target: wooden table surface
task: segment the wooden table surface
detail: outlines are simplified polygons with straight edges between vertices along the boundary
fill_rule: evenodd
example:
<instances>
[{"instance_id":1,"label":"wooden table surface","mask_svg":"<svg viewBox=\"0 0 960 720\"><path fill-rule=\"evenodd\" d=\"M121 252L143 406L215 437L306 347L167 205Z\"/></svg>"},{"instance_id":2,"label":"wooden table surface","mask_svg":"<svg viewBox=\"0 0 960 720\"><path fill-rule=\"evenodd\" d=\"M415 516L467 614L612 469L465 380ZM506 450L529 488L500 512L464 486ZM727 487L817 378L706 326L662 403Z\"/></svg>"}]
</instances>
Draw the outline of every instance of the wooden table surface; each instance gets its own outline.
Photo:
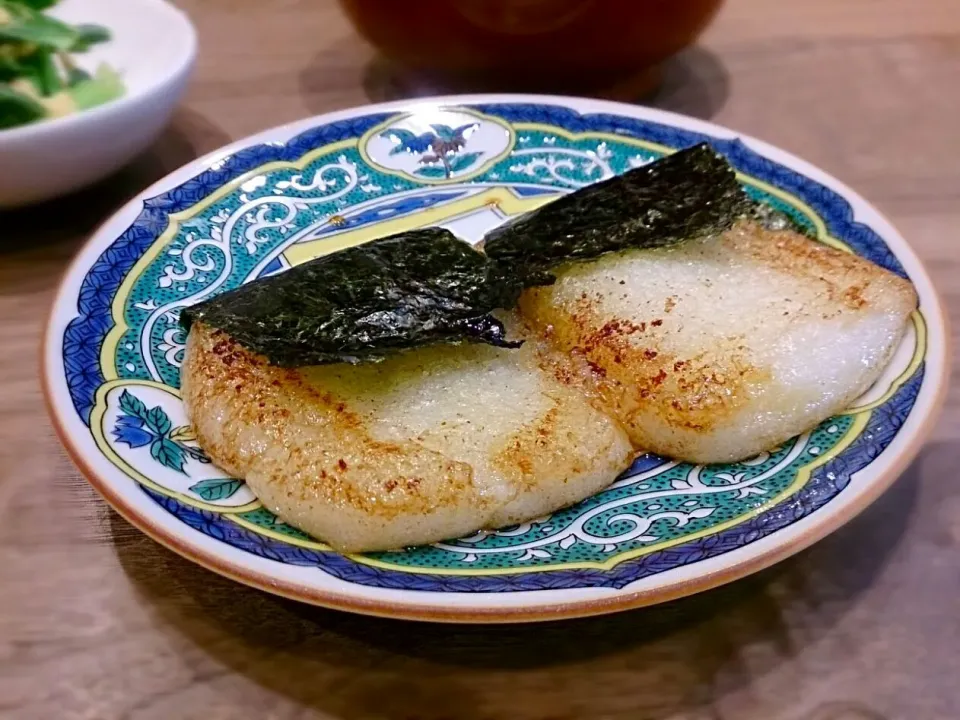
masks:
<instances>
[{"instance_id":1,"label":"wooden table surface","mask_svg":"<svg viewBox=\"0 0 960 720\"><path fill-rule=\"evenodd\" d=\"M103 504L65 457L42 408L35 358L45 314L64 266L99 221L144 186L199 154L263 128L322 112L398 96L404 90L353 34L334 3L321 0L183 0L199 29L202 51L193 87L164 137L128 171L81 196L0 217L0 718L126 720L292 718L743 720L957 720L960 712L960 400L954 391L933 438L893 489L843 530L776 568L721 589L661 607L577 622L506 628L428 626L362 618L298 605L226 581L166 551L134 530ZM669 64L665 86L650 103L723 123L772 142L817 163L858 189L887 213L925 260L950 310L960 310L960 6L957 0L731 0L698 47Z\"/></svg>"}]
</instances>

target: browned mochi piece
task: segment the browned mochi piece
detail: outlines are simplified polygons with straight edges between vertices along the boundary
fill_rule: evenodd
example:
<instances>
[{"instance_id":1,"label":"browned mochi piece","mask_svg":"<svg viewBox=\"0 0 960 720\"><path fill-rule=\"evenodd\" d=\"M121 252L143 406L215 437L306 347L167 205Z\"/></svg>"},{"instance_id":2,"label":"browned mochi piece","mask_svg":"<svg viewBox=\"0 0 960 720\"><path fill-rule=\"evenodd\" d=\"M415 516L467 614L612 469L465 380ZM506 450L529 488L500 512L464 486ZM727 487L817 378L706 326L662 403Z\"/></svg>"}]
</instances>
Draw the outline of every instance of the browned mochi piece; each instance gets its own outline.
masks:
<instances>
[{"instance_id":1,"label":"browned mochi piece","mask_svg":"<svg viewBox=\"0 0 960 720\"><path fill-rule=\"evenodd\" d=\"M532 340L516 351L482 345L432 346L397 354L379 363L328 365L282 370L249 352L225 334L197 322L190 331L181 376L183 401L201 446L223 469L245 480L264 505L287 522L345 551L381 550L437 541L529 520L581 500L608 485L629 464L633 454L628 438L616 422L594 409L581 392L558 381L538 342Z\"/></svg>"},{"instance_id":2,"label":"browned mochi piece","mask_svg":"<svg viewBox=\"0 0 960 720\"><path fill-rule=\"evenodd\" d=\"M623 424L636 446L677 459L695 462L728 462L748 458L810 428L847 407L875 381L898 344L918 299L910 283L870 262L789 231L771 231L745 219L724 234L663 249L625 251L556 268L557 284L525 290L519 307L528 322L579 365L602 399L602 407Z\"/></svg>"}]
</instances>

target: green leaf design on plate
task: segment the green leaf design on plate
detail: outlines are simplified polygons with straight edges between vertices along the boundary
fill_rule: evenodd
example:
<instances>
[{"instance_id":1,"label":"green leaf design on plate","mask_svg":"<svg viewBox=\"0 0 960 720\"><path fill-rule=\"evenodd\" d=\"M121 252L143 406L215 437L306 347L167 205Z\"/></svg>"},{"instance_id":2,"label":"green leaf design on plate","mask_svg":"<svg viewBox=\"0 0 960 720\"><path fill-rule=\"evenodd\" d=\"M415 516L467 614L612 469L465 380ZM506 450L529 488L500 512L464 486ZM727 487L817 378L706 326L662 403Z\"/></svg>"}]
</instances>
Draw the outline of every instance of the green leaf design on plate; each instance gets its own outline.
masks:
<instances>
[{"instance_id":1,"label":"green leaf design on plate","mask_svg":"<svg viewBox=\"0 0 960 720\"><path fill-rule=\"evenodd\" d=\"M119 405L122 411L128 415L134 416L146 421L148 412L145 404L138 398L127 390L124 390L120 396Z\"/></svg>"},{"instance_id":2,"label":"green leaf design on plate","mask_svg":"<svg viewBox=\"0 0 960 720\"><path fill-rule=\"evenodd\" d=\"M205 479L193 485L188 489L207 501L213 501L227 499L237 492L244 482L236 479Z\"/></svg>"},{"instance_id":3,"label":"green leaf design on plate","mask_svg":"<svg viewBox=\"0 0 960 720\"><path fill-rule=\"evenodd\" d=\"M413 144L417 139L415 134L408 130L401 128L393 128L381 133L381 137L384 137L394 142L394 146L390 151L390 155L396 155L405 152L410 152Z\"/></svg>"},{"instance_id":4,"label":"green leaf design on plate","mask_svg":"<svg viewBox=\"0 0 960 720\"><path fill-rule=\"evenodd\" d=\"M160 406L156 406L148 411L144 419L147 426L154 430L158 435L165 435L170 431L172 424L164 410Z\"/></svg>"},{"instance_id":5,"label":"green leaf design on plate","mask_svg":"<svg viewBox=\"0 0 960 720\"><path fill-rule=\"evenodd\" d=\"M470 152L452 156L448 161L451 172L455 173L470 167L483 153L477 152Z\"/></svg>"},{"instance_id":6,"label":"green leaf design on plate","mask_svg":"<svg viewBox=\"0 0 960 720\"><path fill-rule=\"evenodd\" d=\"M186 460L186 453L180 446L165 436L158 438L151 443L150 448L151 456L164 466L182 473L186 474L184 468Z\"/></svg>"},{"instance_id":7,"label":"green leaf design on plate","mask_svg":"<svg viewBox=\"0 0 960 720\"><path fill-rule=\"evenodd\" d=\"M188 425L182 425L175 428L169 433L169 437L176 442L183 443L196 441L196 433L192 426Z\"/></svg>"},{"instance_id":8,"label":"green leaf design on plate","mask_svg":"<svg viewBox=\"0 0 960 720\"><path fill-rule=\"evenodd\" d=\"M239 517L262 528L268 529L293 538L310 541L316 541L311 536L285 523L264 507L257 507L259 508L239 514Z\"/></svg>"},{"instance_id":9,"label":"green leaf design on plate","mask_svg":"<svg viewBox=\"0 0 960 720\"><path fill-rule=\"evenodd\" d=\"M426 165L416 169L414 174L431 179L442 179L448 176L442 165Z\"/></svg>"}]
</instances>

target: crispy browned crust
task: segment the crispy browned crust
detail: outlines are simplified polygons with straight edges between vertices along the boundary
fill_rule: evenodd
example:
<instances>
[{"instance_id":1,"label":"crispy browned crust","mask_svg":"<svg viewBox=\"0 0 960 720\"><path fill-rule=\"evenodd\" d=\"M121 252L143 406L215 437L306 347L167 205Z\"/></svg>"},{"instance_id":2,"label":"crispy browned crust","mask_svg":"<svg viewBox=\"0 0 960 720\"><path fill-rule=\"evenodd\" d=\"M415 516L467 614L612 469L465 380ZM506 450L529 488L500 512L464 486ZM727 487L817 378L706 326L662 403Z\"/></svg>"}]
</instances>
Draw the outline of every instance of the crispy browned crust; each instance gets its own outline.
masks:
<instances>
[{"instance_id":1,"label":"crispy browned crust","mask_svg":"<svg viewBox=\"0 0 960 720\"><path fill-rule=\"evenodd\" d=\"M610 413L626 428L634 445L684 460L705 461L695 448L701 438L715 432L750 404L760 388L771 381L771 370L752 361L746 334L730 334L691 353L668 352L670 335L686 331L673 312L682 299L676 295L664 297L662 309L644 319L618 317L604 311L605 297L583 292L571 302L559 302L555 285L528 289L520 298L520 312L534 330L542 334L580 370L558 369L558 379L583 383L584 377L599 397L598 408ZM917 306L917 298L911 283L864 259L810 240L792 231L771 232L752 222L742 222L719 239L725 254L800 280L807 290L808 300L782 312L784 327L795 321L823 320L882 309L906 315ZM655 440L648 431L652 421L676 430L668 440L660 432Z\"/></svg>"},{"instance_id":2,"label":"crispy browned crust","mask_svg":"<svg viewBox=\"0 0 960 720\"><path fill-rule=\"evenodd\" d=\"M371 434L367 419L347 398L329 390L307 369L282 369L251 353L223 333L198 324L191 329L181 375L183 401L201 446L221 468L246 480L255 494L280 517L344 550L384 549L453 537L504 523L502 517L516 518L515 508L527 506L525 495L534 494L551 482L578 481L584 488L549 494L557 499L545 508L533 502L535 515L570 504L608 484L629 463L632 451L625 436L615 423L590 409L586 422L595 428L593 447L585 448L586 436L575 428L584 418L564 405L564 397L550 397L545 411L533 423L506 437L490 462L511 484L507 492L496 495L476 480L474 468L427 447L417 439L390 443ZM444 443L442 428L434 433L434 442ZM565 399L582 400L572 392Z\"/></svg>"},{"instance_id":3,"label":"crispy browned crust","mask_svg":"<svg viewBox=\"0 0 960 720\"><path fill-rule=\"evenodd\" d=\"M303 503L359 513L375 521L388 521L400 515L429 514L465 501L482 510L489 501L474 489L472 468L417 445L389 443L371 437L358 418L342 400L305 382L300 371L271 366L261 357L248 352L223 333L200 326L193 329L182 373L184 402L197 433L199 443L217 464L239 477L246 478L258 495L273 497L272 487L281 487L291 503Z\"/></svg>"},{"instance_id":4,"label":"crispy browned crust","mask_svg":"<svg viewBox=\"0 0 960 720\"><path fill-rule=\"evenodd\" d=\"M890 272L863 258L811 240L791 230L770 231L753 222L742 222L724 236L724 242L732 251L755 260L758 264L774 269L799 280L819 290L824 306L833 305L831 312L835 314L845 311L868 311L876 308L880 293L886 294L886 300L895 299L907 313L916 308L918 301L915 289L909 281ZM820 316L825 319L831 316L825 313Z\"/></svg>"},{"instance_id":5,"label":"crispy browned crust","mask_svg":"<svg viewBox=\"0 0 960 720\"><path fill-rule=\"evenodd\" d=\"M345 550L374 550L426 542L529 519L575 502L606 485L628 464L631 451L623 430L635 446L681 459L704 462L735 458L719 457L718 438L758 411L752 403L772 381L771 369L753 360L749 323L701 342L682 326L684 294L666 296L649 317L620 317L606 309L604 295L584 293L560 301L557 286L526 290L519 309L530 331L540 334L523 349L532 373L542 374L546 383L541 411L514 431L505 431L483 459L483 471L457 458L457 432L445 421L419 436L388 440L371 429L377 413L357 395L357 377L349 371L277 368L221 333L197 323L189 335L182 375L183 399L201 445L219 465L246 481L264 504L288 522ZM918 302L910 283L864 260L787 231L770 232L753 223L742 223L715 241L716 256L777 273L802 289L777 301L776 326L877 312L906 316ZM372 377L385 389L409 381L409 368ZM755 452L783 441L783 427L749 448ZM462 356L453 350L423 362L456 364ZM864 388L851 387L849 401ZM450 423L471 423L458 415ZM501 478L491 486L487 473Z\"/></svg>"}]
</instances>

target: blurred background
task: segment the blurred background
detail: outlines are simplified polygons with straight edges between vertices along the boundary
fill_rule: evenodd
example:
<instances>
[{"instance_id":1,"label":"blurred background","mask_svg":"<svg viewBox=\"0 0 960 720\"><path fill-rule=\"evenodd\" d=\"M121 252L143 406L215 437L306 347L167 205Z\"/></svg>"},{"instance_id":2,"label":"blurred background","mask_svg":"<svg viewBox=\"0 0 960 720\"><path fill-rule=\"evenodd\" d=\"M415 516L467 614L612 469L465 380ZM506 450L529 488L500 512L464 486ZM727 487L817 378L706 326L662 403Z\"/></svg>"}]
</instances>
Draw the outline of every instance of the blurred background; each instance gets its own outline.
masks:
<instances>
[{"instance_id":1,"label":"blurred background","mask_svg":"<svg viewBox=\"0 0 960 720\"><path fill-rule=\"evenodd\" d=\"M952 0L927 1L920 6L895 0L786 3L763 0L730 0L723 4L709 0L638 0L459 2L459 16L441 0L322 0L179 0L199 31L200 52L190 87L162 138L124 173L80 202L66 204L85 227L143 187L193 158L262 129L323 112L380 101L455 91L525 90L613 97L712 120L784 147L835 174L891 213L909 197L929 198L943 176L952 177L960 139L948 119L960 111L960 95L952 91L960 63L956 51L957 13ZM33 236L46 232L48 212L26 213ZM692 40L709 23L694 45L663 59ZM519 57L503 52L510 46L525 48ZM542 67L564 67L564 72L544 73ZM539 24L541 34L517 29ZM396 59L421 66L413 71ZM509 41L519 31L524 43ZM517 73L498 69L504 62Z\"/></svg>"}]
</instances>

